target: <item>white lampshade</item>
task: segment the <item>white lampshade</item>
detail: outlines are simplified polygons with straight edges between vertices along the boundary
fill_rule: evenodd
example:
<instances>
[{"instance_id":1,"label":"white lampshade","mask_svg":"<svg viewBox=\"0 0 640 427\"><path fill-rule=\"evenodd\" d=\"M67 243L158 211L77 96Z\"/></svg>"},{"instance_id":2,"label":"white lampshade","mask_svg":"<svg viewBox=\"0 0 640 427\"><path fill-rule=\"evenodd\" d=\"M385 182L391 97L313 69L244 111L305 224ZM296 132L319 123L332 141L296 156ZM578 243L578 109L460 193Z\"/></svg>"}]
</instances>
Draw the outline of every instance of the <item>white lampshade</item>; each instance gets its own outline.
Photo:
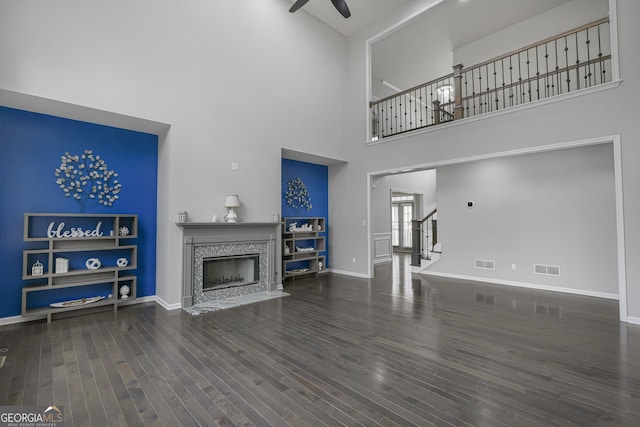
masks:
<instances>
[{"instance_id":1,"label":"white lampshade","mask_svg":"<svg viewBox=\"0 0 640 427\"><path fill-rule=\"evenodd\" d=\"M238 195L227 195L225 201L225 205L223 205L227 208L236 208L241 206L240 203Z\"/></svg>"}]
</instances>

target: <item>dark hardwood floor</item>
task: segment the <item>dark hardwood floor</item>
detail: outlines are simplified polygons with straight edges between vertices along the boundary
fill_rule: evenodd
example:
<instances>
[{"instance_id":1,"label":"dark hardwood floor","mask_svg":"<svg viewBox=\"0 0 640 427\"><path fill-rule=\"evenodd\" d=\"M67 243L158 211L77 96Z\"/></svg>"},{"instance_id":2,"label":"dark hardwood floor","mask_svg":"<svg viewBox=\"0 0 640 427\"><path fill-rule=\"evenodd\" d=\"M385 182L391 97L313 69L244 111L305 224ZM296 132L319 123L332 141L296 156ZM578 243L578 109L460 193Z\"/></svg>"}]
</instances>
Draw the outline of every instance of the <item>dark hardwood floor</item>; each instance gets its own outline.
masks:
<instances>
[{"instance_id":1,"label":"dark hardwood floor","mask_svg":"<svg viewBox=\"0 0 640 427\"><path fill-rule=\"evenodd\" d=\"M299 280L284 287L291 296L194 317L180 310L168 312L153 303L124 307L115 320L111 311L55 320L49 325L42 321L0 327L0 347L10 348L4 368L0 368L0 405L63 405L68 426L146 425L227 426L356 426L640 426L640 327L618 323L617 301L449 280L411 276L401 258L392 270L391 264L377 266L373 281L334 275Z\"/></svg>"}]
</instances>

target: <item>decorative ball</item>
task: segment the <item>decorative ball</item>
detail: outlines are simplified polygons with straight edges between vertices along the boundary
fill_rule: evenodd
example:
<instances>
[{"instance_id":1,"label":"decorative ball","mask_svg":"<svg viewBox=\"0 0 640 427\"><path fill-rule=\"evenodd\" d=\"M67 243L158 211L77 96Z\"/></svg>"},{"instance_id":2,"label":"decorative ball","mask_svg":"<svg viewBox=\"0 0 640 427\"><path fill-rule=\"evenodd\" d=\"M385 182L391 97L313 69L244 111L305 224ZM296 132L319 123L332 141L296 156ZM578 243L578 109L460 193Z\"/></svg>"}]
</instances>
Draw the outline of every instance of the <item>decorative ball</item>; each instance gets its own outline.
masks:
<instances>
[{"instance_id":1,"label":"decorative ball","mask_svg":"<svg viewBox=\"0 0 640 427\"><path fill-rule=\"evenodd\" d=\"M130 287L127 285L123 285L120 287L120 291L121 299L125 299L129 297L130 291Z\"/></svg>"},{"instance_id":2,"label":"decorative ball","mask_svg":"<svg viewBox=\"0 0 640 427\"><path fill-rule=\"evenodd\" d=\"M126 267L128 264L128 260L125 258L121 258L117 259L116 263L118 267Z\"/></svg>"}]
</instances>

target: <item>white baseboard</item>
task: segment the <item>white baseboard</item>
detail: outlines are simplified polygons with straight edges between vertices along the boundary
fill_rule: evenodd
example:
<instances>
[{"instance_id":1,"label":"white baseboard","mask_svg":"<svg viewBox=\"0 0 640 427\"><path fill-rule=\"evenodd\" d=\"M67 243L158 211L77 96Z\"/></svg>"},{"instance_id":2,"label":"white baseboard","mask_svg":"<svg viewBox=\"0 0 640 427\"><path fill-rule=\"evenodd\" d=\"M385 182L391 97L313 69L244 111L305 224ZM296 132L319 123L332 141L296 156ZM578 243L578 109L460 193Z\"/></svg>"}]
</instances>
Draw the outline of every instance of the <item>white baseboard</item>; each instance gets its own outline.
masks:
<instances>
[{"instance_id":1,"label":"white baseboard","mask_svg":"<svg viewBox=\"0 0 640 427\"><path fill-rule=\"evenodd\" d=\"M424 271L419 274L434 276L481 282L495 284L519 287L541 290L565 293L608 299L619 300L619 296L615 294L576 289L543 285L521 282L517 282L504 280L461 275L428 271Z\"/></svg>"},{"instance_id":2,"label":"white baseboard","mask_svg":"<svg viewBox=\"0 0 640 427\"><path fill-rule=\"evenodd\" d=\"M366 274L353 272L349 271L333 269L331 269L331 273L337 274L355 277L367 279L368 279L372 278Z\"/></svg>"},{"instance_id":3,"label":"white baseboard","mask_svg":"<svg viewBox=\"0 0 640 427\"><path fill-rule=\"evenodd\" d=\"M177 303L171 304L167 302L161 298L157 296L154 296L154 301L164 308L165 310L170 311L175 310L183 308L182 307L181 303Z\"/></svg>"},{"instance_id":4,"label":"white baseboard","mask_svg":"<svg viewBox=\"0 0 640 427\"><path fill-rule=\"evenodd\" d=\"M0 318L0 326L13 324L26 322L35 320L46 319L46 315L39 316L35 316L23 317L20 315L16 316L13 316Z\"/></svg>"},{"instance_id":5,"label":"white baseboard","mask_svg":"<svg viewBox=\"0 0 640 427\"><path fill-rule=\"evenodd\" d=\"M636 317L627 317L627 322L631 324L633 324L640 325L640 318Z\"/></svg>"},{"instance_id":6,"label":"white baseboard","mask_svg":"<svg viewBox=\"0 0 640 427\"><path fill-rule=\"evenodd\" d=\"M375 264L378 264L383 263L392 262L392 257L390 256L391 257L381 258L376 259L372 262Z\"/></svg>"},{"instance_id":7,"label":"white baseboard","mask_svg":"<svg viewBox=\"0 0 640 427\"><path fill-rule=\"evenodd\" d=\"M156 300L156 296L144 296L146 297L141 297L128 301L124 301L120 300L119 305L121 306L125 306L143 303L148 302L155 302Z\"/></svg>"}]
</instances>

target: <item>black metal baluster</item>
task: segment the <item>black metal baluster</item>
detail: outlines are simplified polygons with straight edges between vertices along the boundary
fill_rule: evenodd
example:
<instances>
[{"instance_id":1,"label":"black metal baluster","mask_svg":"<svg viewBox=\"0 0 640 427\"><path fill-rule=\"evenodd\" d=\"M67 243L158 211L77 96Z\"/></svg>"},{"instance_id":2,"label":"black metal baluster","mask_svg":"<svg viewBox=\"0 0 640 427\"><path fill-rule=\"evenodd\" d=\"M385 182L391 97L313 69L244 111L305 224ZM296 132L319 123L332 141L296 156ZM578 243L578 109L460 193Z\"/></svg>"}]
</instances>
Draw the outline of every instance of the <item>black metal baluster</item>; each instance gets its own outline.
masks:
<instances>
[{"instance_id":1,"label":"black metal baluster","mask_svg":"<svg viewBox=\"0 0 640 427\"><path fill-rule=\"evenodd\" d=\"M505 82L504 63L504 58L502 58L501 61L501 67L502 87L502 94L503 108L506 108L506 97L505 88L506 84Z\"/></svg>"},{"instance_id":2,"label":"black metal baluster","mask_svg":"<svg viewBox=\"0 0 640 427\"><path fill-rule=\"evenodd\" d=\"M590 58L590 44L591 42L589 36L589 28L587 28L585 33L586 35L587 58L587 68L585 78L585 86L587 87L591 87L592 85L592 66Z\"/></svg>"},{"instance_id":3,"label":"black metal baluster","mask_svg":"<svg viewBox=\"0 0 640 427\"><path fill-rule=\"evenodd\" d=\"M485 84L486 86L484 94L484 104L485 112L487 112L491 111L491 106L489 88L489 80L488 63L485 67L484 73L485 77ZM482 87L480 87L481 91L482 93ZM479 82L482 83L482 81Z\"/></svg>"},{"instance_id":4,"label":"black metal baluster","mask_svg":"<svg viewBox=\"0 0 640 427\"><path fill-rule=\"evenodd\" d=\"M431 84L430 87L429 97L429 101L428 105L432 106L431 111L432 111L430 116L431 122L429 123L430 125L435 124L435 115L436 113L433 108L433 84Z\"/></svg>"},{"instance_id":5,"label":"black metal baluster","mask_svg":"<svg viewBox=\"0 0 640 427\"><path fill-rule=\"evenodd\" d=\"M423 103L423 98L422 91L423 93L423 88L420 88L419 91L419 96L420 106L421 106L419 110L420 112L419 117L420 127L422 127L424 126L423 115L423 107L422 109Z\"/></svg>"},{"instance_id":6,"label":"black metal baluster","mask_svg":"<svg viewBox=\"0 0 640 427\"><path fill-rule=\"evenodd\" d=\"M601 25L598 25L598 52L599 50L598 56L600 60L599 62L600 64L600 69L601 83L605 83L606 81L606 70L604 66L604 62L602 59L603 56L601 42L601 38L600 29Z\"/></svg>"},{"instance_id":7,"label":"black metal baluster","mask_svg":"<svg viewBox=\"0 0 640 427\"><path fill-rule=\"evenodd\" d=\"M495 89L496 105L496 111L500 109L500 99L499 101L500 96L498 92L498 73L496 70L496 64L494 61L493 66L493 88Z\"/></svg>"},{"instance_id":8,"label":"black metal baluster","mask_svg":"<svg viewBox=\"0 0 640 427\"><path fill-rule=\"evenodd\" d=\"M521 59L520 51L518 54L518 85L519 89L518 89L520 97L521 97L520 101L516 100L518 105L524 102L525 96L524 88L522 80Z\"/></svg>"},{"instance_id":9,"label":"black metal baluster","mask_svg":"<svg viewBox=\"0 0 640 427\"><path fill-rule=\"evenodd\" d=\"M575 60L576 66L576 80L577 90L580 90L580 66L579 68L580 63L579 54L578 35L576 32L574 35L575 39L576 53L576 62Z\"/></svg>"},{"instance_id":10,"label":"black metal baluster","mask_svg":"<svg viewBox=\"0 0 640 427\"><path fill-rule=\"evenodd\" d=\"M471 72L472 89L473 109L473 116L477 115L476 114L476 99L475 84L474 69L472 69Z\"/></svg>"},{"instance_id":11,"label":"black metal baluster","mask_svg":"<svg viewBox=\"0 0 640 427\"><path fill-rule=\"evenodd\" d=\"M395 116L394 105L397 99L393 98L390 103L389 109L390 119L390 125L389 132L390 130L390 135L393 135L394 131L395 120Z\"/></svg>"},{"instance_id":12,"label":"black metal baluster","mask_svg":"<svg viewBox=\"0 0 640 427\"><path fill-rule=\"evenodd\" d=\"M485 80L485 89L484 104L486 112L488 112L492 111L492 107L490 89L490 80L489 76L488 63L487 65L486 63L484 72Z\"/></svg>"},{"instance_id":13,"label":"black metal baluster","mask_svg":"<svg viewBox=\"0 0 640 427\"><path fill-rule=\"evenodd\" d=\"M536 88L537 100L540 100L540 81L539 62L538 47L537 45L535 49L536 67Z\"/></svg>"},{"instance_id":14,"label":"black metal baluster","mask_svg":"<svg viewBox=\"0 0 640 427\"><path fill-rule=\"evenodd\" d=\"M512 54L509 58L509 62L510 80L509 90L510 106L511 108L514 104L514 96L513 89L514 85L513 76L513 64L512 62L513 56Z\"/></svg>"},{"instance_id":15,"label":"black metal baluster","mask_svg":"<svg viewBox=\"0 0 640 427\"><path fill-rule=\"evenodd\" d=\"M566 77L567 88L567 92L571 92L570 83L571 82L570 75L569 62L568 49L569 51L568 44L568 40L566 36L564 37L565 43L565 61L566 71L567 79Z\"/></svg>"},{"instance_id":16,"label":"black metal baluster","mask_svg":"<svg viewBox=\"0 0 640 427\"><path fill-rule=\"evenodd\" d=\"M532 102L531 80L530 71L530 66L529 49L527 49L526 54L527 74L527 84L528 102Z\"/></svg>"},{"instance_id":17,"label":"black metal baluster","mask_svg":"<svg viewBox=\"0 0 640 427\"><path fill-rule=\"evenodd\" d=\"M383 126L382 137L386 137L389 133L388 128L389 130L389 120L388 109L383 107L383 111L384 121ZM385 101L385 105L388 107L388 101Z\"/></svg>"},{"instance_id":18,"label":"black metal baluster","mask_svg":"<svg viewBox=\"0 0 640 427\"><path fill-rule=\"evenodd\" d=\"M555 40L554 40L555 62L555 71L556 71L554 84L556 85L555 89L557 90L557 94L561 94L562 90L561 79L559 70L558 51L557 39ZM555 91L554 89L554 93L555 95Z\"/></svg>"}]
</instances>

